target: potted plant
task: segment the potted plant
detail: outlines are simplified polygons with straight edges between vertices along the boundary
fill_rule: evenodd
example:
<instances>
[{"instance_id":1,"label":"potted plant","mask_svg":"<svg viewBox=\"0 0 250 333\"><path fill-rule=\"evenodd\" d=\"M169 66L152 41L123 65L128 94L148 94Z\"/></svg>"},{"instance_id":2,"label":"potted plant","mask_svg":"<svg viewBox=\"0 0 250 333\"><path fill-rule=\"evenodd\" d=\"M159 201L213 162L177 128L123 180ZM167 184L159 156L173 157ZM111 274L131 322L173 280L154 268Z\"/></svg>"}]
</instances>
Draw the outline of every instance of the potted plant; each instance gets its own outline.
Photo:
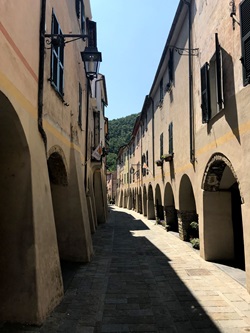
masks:
<instances>
[{"instance_id":1,"label":"potted plant","mask_svg":"<svg viewBox=\"0 0 250 333\"><path fill-rule=\"evenodd\" d=\"M173 154L163 154L161 157L162 160L169 162L173 160Z\"/></svg>"},{"instance_id":2,"label":"potted plant","mask_svg":"<svg viewBox=\"0 0 250 333\"><path fill-rule=\"evenodd\" d=\"M159 159L161 160L158 160L155 162L157 166L162 166L163 164L163 160Z\"/></svg>"}]
</instances>

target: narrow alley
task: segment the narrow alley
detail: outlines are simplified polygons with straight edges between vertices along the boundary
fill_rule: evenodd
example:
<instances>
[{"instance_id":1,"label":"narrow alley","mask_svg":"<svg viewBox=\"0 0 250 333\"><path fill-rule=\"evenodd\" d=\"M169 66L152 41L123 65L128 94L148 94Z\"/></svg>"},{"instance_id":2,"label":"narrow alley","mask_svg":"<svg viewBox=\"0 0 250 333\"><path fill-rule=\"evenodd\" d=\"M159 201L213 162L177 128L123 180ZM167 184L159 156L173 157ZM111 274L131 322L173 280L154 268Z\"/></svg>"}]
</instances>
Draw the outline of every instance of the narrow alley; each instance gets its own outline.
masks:
<instances>
[{"instance_id":1,"label":"narrow alley","mask_svg":"<svg viewBox=\"0 0 250 333\"><path fill-rule=\"evenodd\" d=\"M189 244L180 240L173 233L167 232L162 227L134 212L111 206L108 223L101 225L93 236L95 254L91 263L83 265L76 265L74 275L65 282L66 290L64 299L41 327L3 324L0 328L1 332L53 333L58 332L72 333L123 332L166 332L170 333L197 332L234 332L250 332L250 297L245 288L213 263L205 262Z\"/></svg>"}]
</instances>

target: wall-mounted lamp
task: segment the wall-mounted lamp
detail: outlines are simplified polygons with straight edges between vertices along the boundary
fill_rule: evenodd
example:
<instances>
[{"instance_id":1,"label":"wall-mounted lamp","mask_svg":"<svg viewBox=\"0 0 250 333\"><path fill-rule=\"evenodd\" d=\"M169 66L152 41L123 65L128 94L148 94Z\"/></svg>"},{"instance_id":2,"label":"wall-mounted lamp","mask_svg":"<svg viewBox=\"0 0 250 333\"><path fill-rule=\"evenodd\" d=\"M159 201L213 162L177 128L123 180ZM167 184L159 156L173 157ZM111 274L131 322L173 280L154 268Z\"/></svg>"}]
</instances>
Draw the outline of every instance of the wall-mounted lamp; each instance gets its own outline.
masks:
<instances>
[{"instance_id":1,"label":"wall-mounted lamp","mask_svg":"<svg viewBox=\"0 0 250 333\"><path fill-rule=\"evenodd\" d=\"M102 60L102 55L100 51L99 53L97 47L91 46L87 46L83 52L81 52L82 61L84 62L84 65L86 76L88 79L92 80L98 76L99 66L99 65ZM86 38L89 38L89 35L77 34L45 34L44 36L46 39L46 44L56 46L63 46L67 43L80 39L86 40ZM66 37L72 39L68 41L65 41Z\"/></svg>"},{"instance_id":2,"label":"wall-mounted lamp","mask_svg":"<svg viewBox=\"0 0 250 333\"><path fill-rule=\"evenodd\" d=\"M102 61L102 56L101 52L98 52L98 49L95 47L86 47L84 51L82 52L81 53L82 60L84 63L84 65L86 76L88 79L92 80L98 76L100 62Z\"/></svg>"}]
</instances>

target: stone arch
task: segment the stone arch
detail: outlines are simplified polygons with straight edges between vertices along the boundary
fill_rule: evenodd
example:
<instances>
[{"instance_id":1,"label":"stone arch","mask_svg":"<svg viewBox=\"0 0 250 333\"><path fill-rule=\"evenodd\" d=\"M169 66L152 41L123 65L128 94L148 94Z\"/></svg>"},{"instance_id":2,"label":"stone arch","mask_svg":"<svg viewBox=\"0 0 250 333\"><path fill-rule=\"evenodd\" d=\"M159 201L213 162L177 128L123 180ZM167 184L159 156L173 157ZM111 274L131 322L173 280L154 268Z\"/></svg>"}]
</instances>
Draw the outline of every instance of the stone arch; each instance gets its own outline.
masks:
<instances>
[{"instance_id":1,"label":"stone arch","mask_svg":"<svg viewBox=\"0 0 250 333\"><path fill-rule=\"evenodd\" d=\"M167 183L165 187L164 194L164 217L167 227L168 225L169 230L178 231L178 225L177 212L175 206L175 202L172 187L170 183Z\"/></svg>"},{"instance_id":2,"label":"stone arch","mask_svg":"<svg viewBox=\"0 0 250 333\"><path fill-rule=\"evenodd\" d=\"M201 188L206 191L216 191L220 190L222 178L223 175L224 177L223 181L225 182L225 175L227 175L223 172L227 169L227 174L231 174L235 180L237 182L240 193L241 193L240 184L237 176L232 164L226 156L220 153L216 153L212 155L207 164L203 175ZM242 193L241 195L241 199L242 203L244 203L244 199ZM229 170L232 172L228 172Z\"/></svg>"},{"instance_id":3,"label":"stone arch","mask_svg":"<svg viewBox=\"0 0 250 333\"><path fill-rule=\"evenodd\" d=\"M204 173L202 181L203 197L203 224L204 246L204 257L208 260L227 262L242 269L245 269L245 262L242 215L241 209L241 205L244 201L240 189L239 181L232 165L227 157L220 153L217 153L212 155L207 164Z\"/></svg>"},{"instance_id":4,"label":"stone arch","mask_svg":"<svg viewBox=\"0 0 250 333\"><path fill-rule=\"evenodd\" d=\"M193 189L191 182L189 178L186 174L184 174L181 179L179 191L179 201L178 222L178 226L180 238L183 240L188 241L188 230L191 222L195 221L198 222L198 216L196 210L196 204Z\"/></svg>"},{"instance_id":5,"label":"stone arch","mask_svg":"<svg viewBox=\"0 0 250 333\"><path fill-rule=\"evenodd\" d=\"M161 192L159 184L157 184L155 190L155 215L156 219L164 220L164 214L162 202Z\"/></svg>"},{"instance_id":6,"label":"stone arch","mask_svg":"<svg viewBox=\"0 0 250 333\"><path fill-rule=\"evenodd\" d=\"M148 193L147 210L147 218L149 219L153 219L153 220L155 219L155 215L154 200L153 189L151 184L149 184L148 189Z\"/></svg>"},{"instance_id":7,"label":"stone arch","mask_svg":"<svg viewBox=\"0 0 250 333\"><path fill-rule=\"evenodd\" d=\"M143 215L146 216L147 216L147 192L145 184L143 187Z\"/></svg>"},{"instance_id":8,"label":"stone arch","mask_svg":"<svg viewBox=\"0 0 250 333\"><path fill-rule=\"evenodd\" d=\"M58 185L67 186L68 184L68 173L66 163L66 159L63 151L60 147L56 145L51 148L48 153L48 168L50 180L53 184Z\"/></svg>"},{"instance_id":9,"label":"stone arch","mask_svg":"<svg viewBox=\"0 0 250 333\"><path fill-rule=\"evenodd\" d=\"M0 209L1 218L0 225L0 263L1 267L0 282L0 320L5 321L34 322L38 311L37 305L36 258L35 236L33 216L32 190L31 173L31 158L28 144L24 130L15 109L7 97L0 91L0 154L1 158L0 169L0 200L1 204Z\"/></svg>"},{"instance_id":10,"label":"stone arch","mask_svg":"<svg viewBox=\"0 0 250 333\"><path fill-rule=\"evenodd\" d=\"M53 206L55 221L60 259L68 259L68 241L69 237L68 218L68 204L67 200L68 194L68 175L66 169L65 156L62 149L58 146L54 146L49 150L47 164L48 162L48 169L51 188L51 191Z\"/></svg>"},{"instance_id":11,"label":"stone arch","mask_svg":"<svg viewBox=\"0 0 250 333\"><path fill-rule=\"evenodd\" d=\"M60 259L66 261L88 262L92 252L91 234L90 232L89 217L86 198L85 194L81 188L83 185L83 179L82 170L76 162L74 150L70 150L69 159L70 171L69 173L64 152L60 146L54 146L49 150L48 159L48 166L51 190L57 238ZM64 276L64 264L63 267L63 278Z\"/></svg>"}]
</instances>

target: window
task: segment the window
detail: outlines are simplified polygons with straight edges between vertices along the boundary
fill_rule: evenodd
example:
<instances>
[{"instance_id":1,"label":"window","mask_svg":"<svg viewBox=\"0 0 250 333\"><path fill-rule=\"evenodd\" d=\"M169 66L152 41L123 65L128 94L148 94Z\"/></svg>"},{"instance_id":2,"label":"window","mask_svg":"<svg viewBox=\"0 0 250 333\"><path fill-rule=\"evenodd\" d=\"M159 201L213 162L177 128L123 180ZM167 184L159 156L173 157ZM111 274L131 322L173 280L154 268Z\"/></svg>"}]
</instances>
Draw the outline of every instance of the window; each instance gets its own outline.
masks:
<instances>
[{"instance_id":1,"label":"window","mask_svg":"<svg viewBox=\"0 0 250 333\"><path fill-rule=\"evenodd\" d=\"M100 112L98 111L96 112L94 112L94 141L94 146L97 147L100 143Z\"/></svg>"},{"instance_id":2,"label":"window","mask_svg":"<svg viewBox=\"0 0 250 333\"><path fill-rule=\"evenodd\" d=\"M142 156L141 164L142 168L142 175L145 176L146 176L146 170L145 166L146 162L146 157L144 153Z\"/></svg>"},{"instance_id":3,"label":"window","mask_svg":"<svg viewBox=\"0 0 250 333\"><path fill-rule=\"evenodd\" d=\"M78 124L82 130L82 88L80 82L79 84L79 94L78 109Z\"/></svg>"},{"instance_id":4,"label":"window","mask_svg":"<svg viewBox=\"0 0 250 333\"><path fill-rule=\"evenodd\" d=\"M215 52L209 63L205 63L200 72L201 76L201 98L202 118L202 122L206 123L224 108L223 85L223 69L222 62L223 58L222 55L222 51L218 39L218 35L216 32L215 37Z\"/></svg>"},{"instance_id":5,"label":"window","mask_svg":"<svg viewBox=\"0 0 250 333\"><path fill-rule=\"evenodd\" d=\"M169 154L173 154L173 124L172 121L169 125L168 131L169 133Z\"/></svg>"},{"instance_id":6,"label":"window","mask_svg":"<svg viewBox=\"0 0 250 333\"><path fill-rule=\"evenodd\" d=\"M173 49L170 49L169 54L168 68L169 78L169 83L172 84L173 82L173 74L174 76L173 69Z\"/></svg>"},{"instance_id":7,"label":"window","mask_svg":"<svg viewBox=\"0 0 250 333\"><path fill-rule=\"evenodd\" d=\"M242 52L242 59L241 57L243 68L243 82L244 86L245 86L250 83L250 0L245 0L241 2L240 7L241 30Z\"/></svg>"},{"instance_id":8,"label":"window","mask_svg":"<svg viewBox=\"0 0 250 333\"><path fill-rule=\"evenodd\" d=\"M164 95L163 94L163 77L160 82L160 103L162 103Z\"/></svg>"},{"instance_id":9,"label":"window","mask_svg":"<svg viewBox=\"0 0 250 333\"><path fill-rule=\"evenodd\" d=\"M75 3L76 13L79 20L80 18L81 32L83 35L85 32L85 9L83 0L75 0Z\"/></svg>"},{"instance_id":10,"label":"window","mask_svg":"<svg viewBox=\"0 0 250 333\"><path fill-rule=\"evenodd\" d=\"M51 52L51 83L52 85L61 96L63 96L64 86L64 44L59 42L53 43L52 41ZM52 13L52 29L51 27L52 34L61 35L62 35L62 32L58 22L54 13Z\"/></svg>"},{"instance_id":11,"label":"window","mask_svg":"<svg viewBox=\"0 0 250 333\"><path fill-rule=\"evenodd\" d=\"M169 81L166 86L166 92L170 92L172 88L173 82L173 78L174 74L173 69L173 49L170 49L169 53L168 68L168 73Z\"/></svg>"},{"instance_id":12,"label":"window","mask_svg":"<svg viewBox=\"0 0 250 333\"><path fill-rule=\"evenodd\" d=\"M163 149L163 133L161 133L160 138L160 157L164 154Z\"/></svg>"}]
</instances>

